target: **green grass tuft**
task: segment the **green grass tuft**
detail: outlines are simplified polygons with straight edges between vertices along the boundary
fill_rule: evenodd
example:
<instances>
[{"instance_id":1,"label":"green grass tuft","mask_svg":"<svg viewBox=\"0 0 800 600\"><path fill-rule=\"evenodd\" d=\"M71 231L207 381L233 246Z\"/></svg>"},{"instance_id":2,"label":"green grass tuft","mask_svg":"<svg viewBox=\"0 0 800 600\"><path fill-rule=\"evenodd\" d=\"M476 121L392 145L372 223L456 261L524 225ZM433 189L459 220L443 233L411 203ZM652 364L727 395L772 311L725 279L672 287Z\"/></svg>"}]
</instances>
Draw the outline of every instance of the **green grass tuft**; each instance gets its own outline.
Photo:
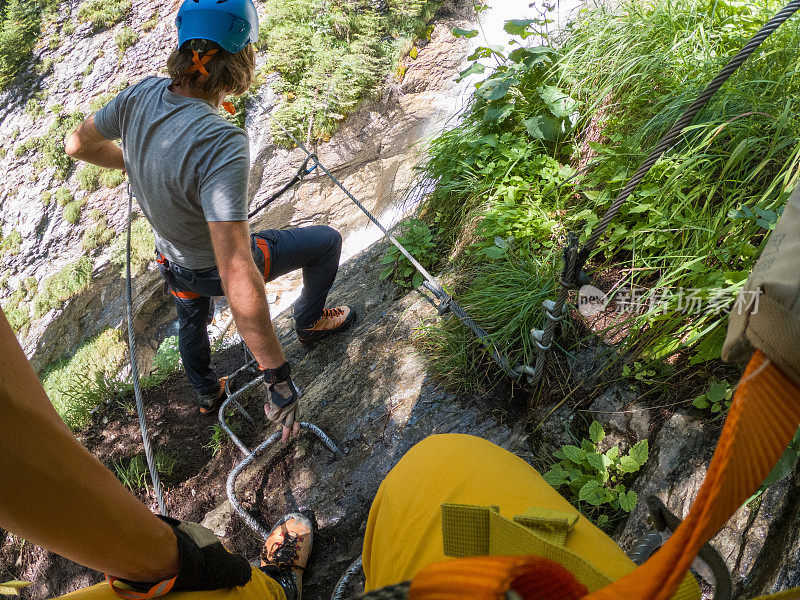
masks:
<instances>
[{"instance_id":1,"label":"green grass tuft","mask_svg":"<svg viewBox=\"0 0 800 600\"><path fill-rule=\"evenodd\" d=\"M90 259L84 256L75 262L67 265L39 286L39 290L32 303L34 317L38 318L52 309L60 309L65 302L86 288L91 281L92 267Z\"/></svg>"},{"instance_id":2,"label":"green grass tuft","mask_svg":"<svg viewBox=\"0 0 800 600\"><path fill-rule=\"evenodd\" d=\"M123 20L126 19L131 9L131 0L122 0L114 2L109 2L106 0L90 0L83 3L78 12L78 17L80 21L92 23L92 33L96 33L112 27Z\"/></svg>"}]
</instances>

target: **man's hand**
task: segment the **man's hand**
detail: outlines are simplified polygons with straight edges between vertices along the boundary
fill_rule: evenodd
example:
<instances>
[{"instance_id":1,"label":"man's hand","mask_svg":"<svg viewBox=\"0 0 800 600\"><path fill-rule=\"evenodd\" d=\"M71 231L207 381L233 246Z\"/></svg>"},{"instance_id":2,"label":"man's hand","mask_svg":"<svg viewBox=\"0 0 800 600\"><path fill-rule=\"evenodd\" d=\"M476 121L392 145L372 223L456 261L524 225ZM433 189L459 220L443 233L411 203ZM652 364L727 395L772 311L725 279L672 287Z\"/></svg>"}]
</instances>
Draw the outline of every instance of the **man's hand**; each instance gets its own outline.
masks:
<instances>
[{"instance_id":1,"label":"man's hand","mask_svg":"<svg viewBox=\"0 0 800 600\"><path fill-rule=\"evenodd\" d=\"M280 383L271 385L268 387L268 401L265 405L265 412L268 419L276 423L282 423L283 427L282 439L285 443L290 436L295 437L299 434L300 424L298 414L298 400L296 391L293 384Z\"/></svg>"},{"instance_id":2,"label":"man's hand","mask_svg":"<svg viewBox=\"0 0 800 600\"><path fill-rule=\"evenodd\" d=\"M282 441L287 442L290 436L295 437L299 434L300 425L298 415L298 393L291 379L290 365L286 362L276 369L265 369L263 377L267 388L267 397L264 409L268 419L276 423L281 423L283 426Z\"/></svg>"}]
</instances>

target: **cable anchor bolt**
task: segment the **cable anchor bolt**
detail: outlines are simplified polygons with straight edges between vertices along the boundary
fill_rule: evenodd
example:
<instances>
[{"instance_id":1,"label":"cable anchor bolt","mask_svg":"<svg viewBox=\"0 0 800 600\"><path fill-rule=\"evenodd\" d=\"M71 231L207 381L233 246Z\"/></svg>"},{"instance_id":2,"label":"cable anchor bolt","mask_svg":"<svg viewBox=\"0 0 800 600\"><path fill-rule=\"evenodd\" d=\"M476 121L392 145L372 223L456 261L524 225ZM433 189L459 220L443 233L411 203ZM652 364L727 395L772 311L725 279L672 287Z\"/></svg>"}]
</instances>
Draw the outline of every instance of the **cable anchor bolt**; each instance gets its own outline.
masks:
<instances>
[{"instance_id":1,"label":"cable anchor bolt","mask_svg":"<svg viewBox=\"0 0 800 600\"><path fill-rule=\"evenodd\" d=\"M539 351L544 352L548 351L552 348L552 343L544 345L544 330L532 330L530 336L531 334L531 339Z\"/></svg>"},{"instance_id":2,"label":"cable anchor bolt","mask_svg":"<svg viewBox=\"0 0 800 600\"><path fill-rule=\"evenodd\" d=\"M545 300L542 304L545 314L546 318L551 321L558 322L562 321L567 313L567 309L566 305L562 304L561 310L561 314L559 315L556 314L556 302L552 300Z\"/></svg>"}]
</instances>

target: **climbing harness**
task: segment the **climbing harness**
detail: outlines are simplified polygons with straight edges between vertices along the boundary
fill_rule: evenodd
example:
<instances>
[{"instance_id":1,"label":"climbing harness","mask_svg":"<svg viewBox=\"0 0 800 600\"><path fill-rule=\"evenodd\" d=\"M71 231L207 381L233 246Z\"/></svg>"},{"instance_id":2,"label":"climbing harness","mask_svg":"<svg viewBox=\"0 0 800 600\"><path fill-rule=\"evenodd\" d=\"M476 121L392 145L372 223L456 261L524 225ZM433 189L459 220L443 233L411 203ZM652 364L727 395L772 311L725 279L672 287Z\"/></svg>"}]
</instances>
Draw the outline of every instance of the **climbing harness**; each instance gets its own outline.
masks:
<instances>
[{"instance_id":1,"label":"climbing harness","mask_svg":"<svg viewBox=\"0 0 800 600\"><path fill-rule=\"evenodd\" d=\"M800 8L800 0L793 0L767 22L757 34L752 37L711 82L661 139L622 190L598 223L581 249L577 250L577 235L570 234L565 252L564 268L560 281L561 288L556 300L546 300L543 304L546 320L545 330L532 330L531 335L537 350L535 366L521 365L513 371L518 377L527 376L528 384L535 385L542 379L547 353L551 347L557 323L564 317L570 291L578 289L589 280L582 271L601 237L623 205L662 155L675 145L684 130L714 95L759 46Z\"/></svg>"},{"instance_id":2,"label":"climbing harness","mask_svg":"<svg viewBox=\"0 0 800 600\"><path fill-rule=\"evenodd\" d=\"M165 503L162 487L154 459L153 450L149 438L140 385L137 361L137 348L133 328L133 312L131 262L131 239L133 204L133 195L130 182L127 187L129 196L127 226L126 269L126 293L129 349L134 393L144 450L148 467L151 477L160 512L163 516L168 516Z\"/></svg>"}]
</instances>

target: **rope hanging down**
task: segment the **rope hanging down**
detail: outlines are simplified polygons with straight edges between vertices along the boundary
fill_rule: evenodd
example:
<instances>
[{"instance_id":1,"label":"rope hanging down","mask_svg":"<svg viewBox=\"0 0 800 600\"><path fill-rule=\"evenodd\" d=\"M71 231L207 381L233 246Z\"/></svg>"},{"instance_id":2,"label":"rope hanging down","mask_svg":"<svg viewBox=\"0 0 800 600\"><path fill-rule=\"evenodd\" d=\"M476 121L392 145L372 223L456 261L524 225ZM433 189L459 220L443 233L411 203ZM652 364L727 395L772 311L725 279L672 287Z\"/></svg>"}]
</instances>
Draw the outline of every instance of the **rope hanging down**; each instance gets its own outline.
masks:
<instances>
[{"instance_id":1,"label":"rope hanging down","mask_svg":"<svg viewBox=\"0 0 800 600\"><path fill-rule=\"evenodd\" d=\"M308 160L313 161L324 173L380 230L383 234L411 263L418 272L425 278L424 287L430 291L439 301L437 308L441 316L451 311L466 327L470 329L491 352L493 359L503 372L509 375L514 375L506 360L499 352L492 342L488 334L471 319L463 308L446 292L437 279L428 272L408 251L380 222L362 203L358 201L348 189L320 162L319 158L278 121L274 121L293 142L308 156ZM263 110L268 111L265 107L260 105Z\"/></svg>"},{"instance_id":2,"label":"rope hanging down","mask_svg":"<svg viewBox=\"0 0 800 600\"><path fill-rule=\"evenodd\" d=\"M515 373L520 376L527 373L529 383L536 384L543 375L546 353L551 346L556 322L562 318L569 291L580 288L582 271L601 237L621 208L655 164L678 140L683 131L731 76L753 53L760 45L800 8L800 0L793 0L765 24L759 32L753 36L719 73L662 138L621 191L592 232L574 260L570 257L576 242L571 240L565 253L565 264L561 279L561 289L555 303L546 300L545 310L548 321L544 331L536 330L531 334L538 351L535 367L524 365L516 369Z\"/></svg>"},{"instance_id":3,"label":"rope hanging down","mask_svg":"<svg viewBox=\"0 0 800 600\"><path fill-rule=\"evenodd\" d=\"M133 330L132 286L131 263L131 238L133 203L133 193L129 182L128 187L129 202L128 207L127 232L126 267L126 291L129 349L131 361L131 375L133 382L133 387L144 450L160 512L163 516L168 516L165 505L162 487L156 466L152 449L149 438L140 385L138 367L136 358L137 354L137 347Z\"/></svg>"}]
</instances>

